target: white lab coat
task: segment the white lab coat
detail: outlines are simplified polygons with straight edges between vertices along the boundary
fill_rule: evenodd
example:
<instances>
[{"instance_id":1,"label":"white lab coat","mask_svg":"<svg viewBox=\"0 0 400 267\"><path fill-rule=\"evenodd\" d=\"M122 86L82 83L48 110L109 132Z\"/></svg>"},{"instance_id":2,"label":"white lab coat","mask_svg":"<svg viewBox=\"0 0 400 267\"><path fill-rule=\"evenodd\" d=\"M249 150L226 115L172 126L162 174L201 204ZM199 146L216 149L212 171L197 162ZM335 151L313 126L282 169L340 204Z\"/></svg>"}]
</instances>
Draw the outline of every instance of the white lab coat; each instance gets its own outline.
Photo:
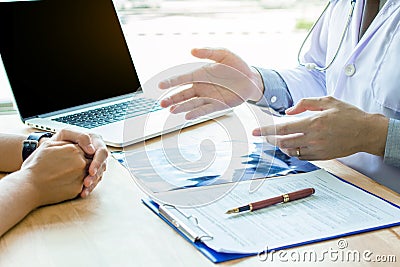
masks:
<instances>
[{"instance_id":1,"label":"white lab coat","mask_svg":"<svg viewBox=\"0 0 400 267\"><path fill-rule=\"evenodd\" d=\"M400 119L400 11L400 0L388 0L361 39L358 40L359 31L363 8L363 0L357 0L352 20L347 34L341 47L337 58L331 67L324 73L316 71L309 71L302 67L292 70L278 71L287 84L295 104L300 99L306 97L329 95L356 106L369 113L379 113L391 118ZM303 62L313 62L320 66L326 66L331 60L337 49L351 7L350 0L332 0L331 4L326 13L311 35L309 48L303 58ZM383 158L365 153L358 153L339 160L400 193L400 169L383 163Z\"/></svg>"}]
</instances>

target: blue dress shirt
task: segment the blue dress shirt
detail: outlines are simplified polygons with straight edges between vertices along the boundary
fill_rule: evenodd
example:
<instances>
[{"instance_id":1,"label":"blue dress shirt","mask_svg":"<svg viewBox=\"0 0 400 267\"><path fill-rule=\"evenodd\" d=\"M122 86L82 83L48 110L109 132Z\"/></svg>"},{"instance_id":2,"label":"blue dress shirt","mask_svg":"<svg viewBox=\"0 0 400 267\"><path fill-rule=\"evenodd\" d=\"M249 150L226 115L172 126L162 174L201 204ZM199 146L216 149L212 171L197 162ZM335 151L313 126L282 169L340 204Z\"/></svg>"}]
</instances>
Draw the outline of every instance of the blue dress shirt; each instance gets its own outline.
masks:
<instances>
[{"instance_id":1,"label":"blue dress shirt","mask_svg":"<svg viewBox=\"0 0 400 267\"><path fill-rule=\"evenodd\" d=\"M279 113L284 114L285 110L290 107L294 104L290 93L287 85L281 76L276 71L268 69L264 69L256 67L255 68L261 75L263 81L264 89L264 95L260 101L256 103L258 105L272 108ZM390 118L384 158L384 162L389 165L400 168L400 142L398 136L400 136L400 120Z\"/></svg>"}]
</instances>

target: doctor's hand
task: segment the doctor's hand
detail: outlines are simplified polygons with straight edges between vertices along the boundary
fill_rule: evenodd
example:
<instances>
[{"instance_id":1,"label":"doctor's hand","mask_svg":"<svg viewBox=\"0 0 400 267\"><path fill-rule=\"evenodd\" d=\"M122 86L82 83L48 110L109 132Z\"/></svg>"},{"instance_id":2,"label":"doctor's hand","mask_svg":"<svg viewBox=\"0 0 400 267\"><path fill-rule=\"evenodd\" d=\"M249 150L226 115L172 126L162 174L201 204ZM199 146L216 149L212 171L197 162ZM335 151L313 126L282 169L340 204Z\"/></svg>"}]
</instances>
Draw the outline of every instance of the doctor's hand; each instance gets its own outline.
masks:
<instances>
[{"instance_id":1,"label":"doctor's hand","mask_svg":"<svg viewBox=\"0 0 400 267\"><path fill-rule=\"evenodd\" d=\"M73 143L78 145L84 151L86 158L91 159L87 168L87 173L83 181L83 187L80 196L83 198L87 197L93 190L101 180L104 172L106 171L108 152L107 148L101 137L97 135L93 134L89 134L75 131L67 129L63 129L60 131L51 138L54 141L65 141Z\"/></svg>"},{"instance_id":2,"label":"doctor's hand","mask_svg":"<svg viewBox=\"0 0 400 267\"><path fill-rule=\"evenodd\" d=\"M296 121L263 127L253 131L253 135L258 136L264 136L268 142L277 146L285 153L291 156L299 157L303 160L325 160L347 156L359 152L365 152L380 156L384 156L388 125L389 120L382 115L367 113L351 105L331 97L324 97L320 98L314 98L302 99L294 106L286 111L286 114L291 115L299 114L308 110L313 111L320 111L309 117L303 118Z\"/></svg>"},{"instance_id":3,"label":"doctor's hand","mask_svg":"<svg viewBox=\"0 0 400 267\"><path fill-rule=\"evenodd\" d=\"M160 82L159 89L167 89L192 83L191 87L162 100L160 105L165 108L170 107L171 113L177 113L186 112L186 119L194 119L213 112L237 106L247 100L259 101L263 94L263 85L260 74L256 70L249 67L240 57L225 49L202 48L204 49L193 49L191 52L193 56L203 59L209 59L215 62L204 65L191 72L173 77Z\"/></svg>"}]
</instances>

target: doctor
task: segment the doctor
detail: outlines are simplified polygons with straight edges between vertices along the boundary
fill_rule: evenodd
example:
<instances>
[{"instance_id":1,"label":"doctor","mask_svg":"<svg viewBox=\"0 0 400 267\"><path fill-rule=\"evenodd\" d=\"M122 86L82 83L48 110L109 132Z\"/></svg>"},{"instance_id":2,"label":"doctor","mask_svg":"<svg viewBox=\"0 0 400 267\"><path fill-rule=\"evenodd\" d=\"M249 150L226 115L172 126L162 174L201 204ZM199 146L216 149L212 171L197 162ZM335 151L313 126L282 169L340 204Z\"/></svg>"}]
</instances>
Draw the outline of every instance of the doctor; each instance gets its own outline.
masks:
<instances>
[{"instance_id":1,"label":"doctor","mask_svg":"<svg viewBox=\"0 0 400 267\"><path fill-rule=\"evenodd\" d=\"M222 108L221 102L231 107L236 106L246 101L253 101L260 105L272 107L278 112L293 115L309 110L317 112L311 116L294 122L262 127L253 131L253 135L265 137L267 141L275 144L290 156L296 156L304 160L321 160L337 158L344 163L372 178L378 182L400 193L400 41L400 1L394 0L381 1L377 0L331 0L305 40L299 52L299 66L294 69L278 71L249 66L238 56L224 49L193 49L192 54L196 57L215 61L190 73L170 78L160 82L159 87L165 89L184 84L193 83L192 87L162 100L161 105L170 108L172 113L186 112L186 119L192 119L212 112ZM242 75L235 75L230 71L223 73L221 66L236 70ZM221 86L212 84L217 78ZM229 81L229 86L224 86L223 80ZM310 44L307 49L302 48L305 43Z\"/></svg>"}]
</instances>

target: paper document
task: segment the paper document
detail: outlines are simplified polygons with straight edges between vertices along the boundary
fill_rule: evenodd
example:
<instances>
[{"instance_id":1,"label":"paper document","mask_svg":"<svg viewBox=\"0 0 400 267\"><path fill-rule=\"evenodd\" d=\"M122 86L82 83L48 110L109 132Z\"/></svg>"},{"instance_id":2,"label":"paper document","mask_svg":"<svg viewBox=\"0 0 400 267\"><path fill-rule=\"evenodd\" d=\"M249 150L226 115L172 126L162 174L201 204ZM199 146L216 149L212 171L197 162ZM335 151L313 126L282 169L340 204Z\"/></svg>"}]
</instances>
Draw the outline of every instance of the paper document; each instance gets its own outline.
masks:
<instances>
[{"instance_id":1,"label":"paper document","mask_svg":"<svg viewBox=\"0 0 400 267\"><path fill-rule=\"evenodd\" d=\"M400 220L400 208L354 186L321 169L307 173L265 179L258 189L251 193L249 189L251 181L244 181L239 183L222 198L204 206L189 208L173 208L169 206L165 206L170 216L177 222L183 222L196 233L200 234L199 238L209 247L217 252L236 253L257 253L269 249L278 249L308 243L399 224ZM309 197L291 202L279 204L255 211L236 214L225 214L226 210L253 202L309 187L315 188L315 194ZM204 195L210 189L202 188ZM192 203L198 203L195 198Z\"/></svg>"},{"instance_id":2,"label":"paper document","mask_svg":"<svg viewBox=\"0 0 400 267\"><path fill-rule=\"evenodd\" d=\"M113 156L119 160L131 173L138 180L152 193L159 193L174 190L236 182L246 180L285 175L292 173L299 173L313 171L319 168L307 161L302 161L295 157L289 157L276 147L266 143L251 143L236 141L226 141L215 143L203 143L199 151L194 145L182 146L178 148L168 148L152 149L143 151L123 152L113 153ZM231 149L234 147L240 147L241 149Z\"/></svg>"}]
</instances>

